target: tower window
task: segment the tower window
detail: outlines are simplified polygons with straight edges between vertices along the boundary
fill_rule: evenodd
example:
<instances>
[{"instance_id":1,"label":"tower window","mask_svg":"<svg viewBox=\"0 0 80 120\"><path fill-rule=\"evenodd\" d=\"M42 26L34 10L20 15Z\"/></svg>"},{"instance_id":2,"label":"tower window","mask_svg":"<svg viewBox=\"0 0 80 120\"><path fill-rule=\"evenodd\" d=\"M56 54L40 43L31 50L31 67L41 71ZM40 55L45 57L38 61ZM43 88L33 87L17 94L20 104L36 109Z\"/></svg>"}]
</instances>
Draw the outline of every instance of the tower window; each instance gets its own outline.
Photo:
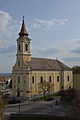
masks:
<instances>
[{"instance_id":1,"label":"tower window","mask_svg":"<svg viewBox=\"0 0 80 120\"><path fill-rule=\"evenodd\" d=\"M20 83L20 77L18 75L18 83Z\"/></svg>"},{"instance_id":2,"label":"tower window","mask_svg":"<svg viewBox=\"0 0 80 120\"><path fill-rule=\"evenodd\" d=\"M67 76L67 81L69 81L69 76Z\"/></svg>"},{"instance_id":3,"label":"tower window","mask_svg":"<svg viewBox=\"0 0 80 120\"><path fill-rule=\"evenodd\" d=\"M18 46L18 50L20 51L20 43Z\"/></svg>"},{"instance_id":4,"label":"tower window","mask_svg":"<svg viewBox=\"0 0 80 120\"><path fill-rule=\"evenodd\" d=\"M41 75L40 79L40 83L43 83L43 77Z\"/></svg>"},{"instance_id":5,"label":"tower window","mask_svg":"<svg viewBox=\"0 0 80 120\"><path fill-rule=\"evenodd\" d=\"M59 82L59 76L57 76L57 82Z\"/></svg>"},{"instance_id":6,"label":"tower window","mask_svg":"<svg viewBox=\"0 0 80 120\"><path fill-rule=\"evenodd\" d=\"M49 82L51 82L51 76L49 76Z\"/></svg>"},{"instance_id":7,"label":"tower window","mask_svg":"<svg viewBox=\"0 0 80 120\"><path fill-rule=\"evenodd\" d=\"M28 46L29 45L25 44L25 50L28 51Z\"/></svg>"},{"instance_id":8,"label":"tower window","mask_svg":"<svg viewBox=\"0 0 80 120\"><path fill-rule=\"evenodd\" d=\"M18 66L20 66L20 61L18 61Z\"/></svg>"},{"instance_id":9,"label":"tower window","mask_svg":"<svg viewBox=\"0 0 80 120\"><path fill-rule=\"evenodd\" d=\"M32 78L32 82L34 85L34 75Z\"/></svg>"}]
</instances>

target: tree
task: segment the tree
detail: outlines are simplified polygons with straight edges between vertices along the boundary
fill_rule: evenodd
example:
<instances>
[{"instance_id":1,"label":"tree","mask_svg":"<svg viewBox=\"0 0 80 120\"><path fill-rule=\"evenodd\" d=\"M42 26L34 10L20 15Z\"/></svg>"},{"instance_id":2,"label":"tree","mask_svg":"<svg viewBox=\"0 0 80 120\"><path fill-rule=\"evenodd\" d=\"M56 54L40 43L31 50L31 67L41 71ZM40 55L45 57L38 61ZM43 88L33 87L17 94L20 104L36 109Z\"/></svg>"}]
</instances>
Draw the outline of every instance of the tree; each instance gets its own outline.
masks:
<instances>
[{"instance_id":1,"label":"tree","mask_svg":"<svg viewBox=\"0 0 80 120\"><path fill-rule=\"evenodd\" d=\"M39 93L42 93L45 101L45 97L46 93L48 93L52 91L53 86L54 85L49 82L45 81L44 81L40 83L39 84Z\"/></svg>"},{"instance_id":2,"label":"tree","mask_svg":"<svg viewBox=\"0 0 80 120\"><path fill-rule=\"evenodd\" d=\"M0 93L0 120L3 119L4 115L5 105L6 107L7 102L2 99L2 93Z\"/></svg>"},{"instance_id":3,"label":"tree","mask_svg":"<svg viewBox=\"0 0 80 120\"><path fill-rule=\"evenodd\" d=\"M58 92L58 95L61 96L61 101L67 102L70 103L74 98L75 94L75 90L73 89L70 89L66 90L62 90Z\"/></svg>"},{"instance_id":4,"label":"tree","mask_svg":"<svg viewBox=\"0 0 80 120\"><path fill-rule=\"evenodd\" d=\"M69 116L74 118L77 119L75 118L79 119L80 119L80 94L77 90L75 93L75 96L72 103L71 108L68 113Z\"/></svg>"}]
</instances>

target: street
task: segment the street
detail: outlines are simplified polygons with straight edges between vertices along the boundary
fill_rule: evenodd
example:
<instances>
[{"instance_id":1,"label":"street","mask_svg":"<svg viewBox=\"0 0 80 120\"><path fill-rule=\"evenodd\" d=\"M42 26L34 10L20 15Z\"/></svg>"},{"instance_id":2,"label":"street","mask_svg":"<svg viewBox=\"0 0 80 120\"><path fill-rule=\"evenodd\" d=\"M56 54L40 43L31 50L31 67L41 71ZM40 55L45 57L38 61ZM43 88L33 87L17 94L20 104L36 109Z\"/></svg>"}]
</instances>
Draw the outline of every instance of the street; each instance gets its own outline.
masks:
<instances>
[{"instance_id":1,"label":"street","mask_svg":"<svg viewBox=\"0 0 80 120\"><path fill-rule=\"evenodd\" d=\"M53 101L43 101L37 102L39 101L32 102L34 101L28 101L24 103L19 104L15 104L6 106L5 113L7 114L16 113L20 113L23 114L21 113L28 114L36 114L51 115L57 115L62 116L66 115L66 109L63 105L59 104L57 105L55 104L55 100L51 100Z\"/></svg>"}]
</instances>

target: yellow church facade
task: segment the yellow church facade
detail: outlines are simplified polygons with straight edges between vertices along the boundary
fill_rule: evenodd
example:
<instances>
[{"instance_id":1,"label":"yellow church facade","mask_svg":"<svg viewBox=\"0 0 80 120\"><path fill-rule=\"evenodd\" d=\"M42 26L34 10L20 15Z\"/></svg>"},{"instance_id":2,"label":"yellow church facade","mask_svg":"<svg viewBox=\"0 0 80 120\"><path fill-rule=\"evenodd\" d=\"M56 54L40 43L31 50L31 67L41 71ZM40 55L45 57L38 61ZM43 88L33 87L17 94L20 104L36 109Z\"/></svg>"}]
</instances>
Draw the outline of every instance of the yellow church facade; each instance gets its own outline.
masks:
<instances>
[{"instance_id":1,"label":"yellow church facade","mask_svg":"<svg viewBox=\"0 0 80 120\"><path fill-rule=\"evenodd\" d=\"M20 33L19 34L19 38L17 40L17 47L16 62L12 69L12 73L13 89L13 95L18 96L26 97L30 97L35 95L39 95L40 94L39 90L40 92L39 84L45 81L52 85L50 92L57 92L63 89L65 90L71 88L73 88L73 74L71 69L67 66L58 60L42 58L36 58L31 56L30 48L30 44L31 40L28 36L29 36L26 29L24 22L24 18L23 20Z\"/></svg>"}]
</instances>

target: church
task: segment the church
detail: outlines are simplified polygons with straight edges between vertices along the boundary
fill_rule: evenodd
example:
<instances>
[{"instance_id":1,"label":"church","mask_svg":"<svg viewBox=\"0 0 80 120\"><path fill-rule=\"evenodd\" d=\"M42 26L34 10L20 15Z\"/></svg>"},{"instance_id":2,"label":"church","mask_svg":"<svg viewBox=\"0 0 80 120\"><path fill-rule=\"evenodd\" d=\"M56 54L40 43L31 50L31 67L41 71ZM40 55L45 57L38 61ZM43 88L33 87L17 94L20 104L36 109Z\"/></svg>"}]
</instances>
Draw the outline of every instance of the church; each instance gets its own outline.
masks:
<instances>
[{"instance_id":1,"label":"church","mask_svg":"<svg viewBox=\"0 0 80 120\"><path fill-rule=\"evenodd\" d=\"M45 81L51 84L52 86L51 90L48 92L52 93L57 92L63 89L65 90L73 87L73 74L71 69L67 66L58 60L56 59L37 58L31 56L30 46L31 38L30 40L29 35L26 29L26 27L24 21L24 17L23 19L21 29L19 33L19 36L17 40L17 47L16 62L12 69L12 85L13 95L18 96L27 97L36 96L42 93L39 92L40 86L39 88L39 83L43 83L43 81Z\"/></svg>"}]
</instances>

